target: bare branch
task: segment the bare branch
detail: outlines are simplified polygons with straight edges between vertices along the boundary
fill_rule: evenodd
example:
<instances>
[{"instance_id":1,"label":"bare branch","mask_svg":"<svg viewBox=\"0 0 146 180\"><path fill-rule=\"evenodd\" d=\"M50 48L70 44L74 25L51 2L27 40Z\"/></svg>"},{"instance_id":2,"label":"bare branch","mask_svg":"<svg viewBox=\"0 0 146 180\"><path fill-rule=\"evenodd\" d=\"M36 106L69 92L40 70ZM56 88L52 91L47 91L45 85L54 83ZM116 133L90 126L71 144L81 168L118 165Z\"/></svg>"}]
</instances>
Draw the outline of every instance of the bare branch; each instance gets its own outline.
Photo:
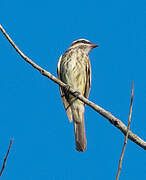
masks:
<instances>
[{"instance_id":1,"label":"bare branch","mask_svg":"<svg viewBox=\"0 0 146 180\"><path fill-rule=\"evenodd\" d=\"M82 95L75 93L77 91L74 91L71 87L69 90L72 95L73 95L89 106L97 112L106 118L112 124L116 127L117 127L125 136L127 132L127 128L126 125L117 118L115 117L109 112L105 110L101 107L95 104L84 97ZM68 86L64 83L58 79L49 72L39 66L35 63L29 58L19 49L6 32L2 26L3 25L0 25L0 29L1 31L11 44L14 48L19 54L22 58L36 69L43 75L50 79L59 85L65 88L68 88ZM136 135L129 131L128 136L128 138L134 142L145 150L146 150L146 142Z\"/></svg>"},{"instance_id":2,"label":"bare branch","mask_svg":"<svg viewBox=\"0 0 146 180\"><path fill-rule=\"evenodd\" d=\"M122 167L122 161L124 154L127 142L129 132L131 121L132 111L133 99L134 95L133 97L133 91L134 83L132 83L131 96L130 106L130 110L129 114L128 121L127 133L126 133L123 147L121 155L119 162L119 166L116 179L117 180L119 179L119 177Z\"/></svg>"},{"instance_id":3,"label":"bare branch","mask_svg":"<svg viewBox=\"0 0 146 180\"><path fill-rule=\"evenodd\" d=\"M13 138L12 140L11 138L8 150L6 155L4 159L2 168L0 172L0 179L5 168L6 162L11 148L13 142Z\"/></svg>"}]
</instances>

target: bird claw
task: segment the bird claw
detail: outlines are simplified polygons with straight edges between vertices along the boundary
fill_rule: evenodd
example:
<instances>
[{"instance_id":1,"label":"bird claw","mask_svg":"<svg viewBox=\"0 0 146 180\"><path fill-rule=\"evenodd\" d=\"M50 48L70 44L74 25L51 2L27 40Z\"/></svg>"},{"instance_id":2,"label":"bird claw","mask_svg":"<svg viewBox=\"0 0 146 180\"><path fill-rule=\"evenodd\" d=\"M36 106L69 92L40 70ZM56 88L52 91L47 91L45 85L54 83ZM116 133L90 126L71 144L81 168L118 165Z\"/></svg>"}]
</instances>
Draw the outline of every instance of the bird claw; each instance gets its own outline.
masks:
<instances>
[{"instance_id":1,"label":"bird claw","mask_svg":"<svg viewBox=\"0 0 146 180\"><path fill-rule=\"evenodd\" d=\"M66 86L64 89L64 95L68 95L67 96L70 94L69 90L70 92L70 87L67 83ZM74 91L73 94L75 96L76 100L77 98L81 93L78 91Z\"/></svg>"},{"instance_id":2,"label":"bird claw","mask_svg":"<svg viewBox=\"0 0 146 180\"><path fill-rule=\"evenodd\" d=\"M81 94L79 91L75 91L73 94L77 97Z\"/></svg>"},{"instance_id":3,"label":"bird claw","mask_svg":"<svg viewBox=\"0 0 146 180\"><path fill-rule=\"evenodd\" d=\"M64 97L66 94L68 97L69 93L70 87L67 83L66 85L63 89L64 93Z\"/></svg>"},{"instance_id":4,"label":"bird claw","mask_svg":"<svg viewBox=\"0 0 146 180\"><path fill-rule=\"evenodd\" d=\"M65 91L69 91L70 90L70 86L67 84L66 83Z\"/></svg>"}]
</instances>

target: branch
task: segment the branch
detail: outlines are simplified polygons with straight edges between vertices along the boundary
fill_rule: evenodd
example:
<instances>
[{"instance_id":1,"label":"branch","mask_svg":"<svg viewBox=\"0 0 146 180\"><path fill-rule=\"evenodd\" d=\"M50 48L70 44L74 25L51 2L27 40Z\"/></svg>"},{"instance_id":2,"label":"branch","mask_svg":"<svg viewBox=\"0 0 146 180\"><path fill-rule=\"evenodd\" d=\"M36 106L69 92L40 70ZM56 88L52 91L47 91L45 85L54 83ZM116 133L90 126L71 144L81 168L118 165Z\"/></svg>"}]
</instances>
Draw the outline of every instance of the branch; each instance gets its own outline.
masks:
<instances>
[{"instance_id":1,"label":"branch","mask_svg":"<svg viewBox=\"0 0 146 180\"><path fill-rule=\"evenodd\" d=\"M5 168L6 162L11 148L13 142L13 138L12 140L11 138L8 150L6 155L4 159L2 168L0 172L0 179Z\"/></svg>"},{"instance_id":2,"label":"branch","mask_svg":"<svg viewBox=\"0 0 146 180\"><path fill-rule=\"evenodd\" d=\"M72 95L76 97L89 106L101 115L105 117L108 121L121 131L125 136L127 132L127 128L125 124L117 118L115 117L109 112L105 110L101 107L95 104L87 99L83 96L81 95L77 95L76 91L74 91L71 87L69 90ZM29 58L19 49L6 32L2 26L3 25L0 25L0 29L1 31L10 43L23 59L36 69L43 75L50 79L62 87L67 88L68 90L68 88L67 84L63 83L62 81L58 79L49 72L39 66L35 63ZM128 138L134 142L145 150L146 150L146 142L136 135L130 131L129 130L128 137Z\"/></svg>"},{"instance_id":3,"label":"branch","mask_svg":"<svg viewBox=\"0 0 146 180\"><path fill-rule=\"evenodd\" d=\"M128 138L129 131L131 122L132 111L133 99L133 91L134 83L132 83L131 96L130 106L130 110L129 114L128 121L127 133L126 133L123 147L121 155L119 162L119 166L116 179L117 180L119 179L119 177L122 167L122 161L124 154L127 142Z\"/></svg>"}]
</instances>

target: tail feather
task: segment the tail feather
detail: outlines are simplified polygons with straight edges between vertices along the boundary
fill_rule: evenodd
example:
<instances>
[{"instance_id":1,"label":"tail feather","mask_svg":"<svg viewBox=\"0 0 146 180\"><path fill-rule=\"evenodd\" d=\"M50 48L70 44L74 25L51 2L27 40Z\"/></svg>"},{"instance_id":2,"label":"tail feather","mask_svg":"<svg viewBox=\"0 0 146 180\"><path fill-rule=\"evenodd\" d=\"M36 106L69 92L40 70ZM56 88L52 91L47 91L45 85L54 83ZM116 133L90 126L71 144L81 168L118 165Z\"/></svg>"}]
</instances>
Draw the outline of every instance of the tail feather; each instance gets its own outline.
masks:
<instances>
[{"instance_id":1,"label":"tail feather","mask_svg":"<svg viewBox=\"0 0 146 180\"><path fill-rule=\"evenodd\" d=\"M78 101L78 100L74 102L71 107L73 119L74 125L75 140L76 144L76 150L80 152L84 152L86 149L87 144L85 130L84 114L84 104L79 102Z\"/></svg>"},{"instance_id":2,"label":"tail feather","mask_svg":"<svg viewBox=\"0 0 146 180\"><path fill-rule=\"evenodd\" d=\"M79 123L74 121L74 128L75 138L76 146L76 150L80 152L84 152L86 149L87 144L85 130L85 124L83 119L81 123Z\"/></svg>"}]
</instances>

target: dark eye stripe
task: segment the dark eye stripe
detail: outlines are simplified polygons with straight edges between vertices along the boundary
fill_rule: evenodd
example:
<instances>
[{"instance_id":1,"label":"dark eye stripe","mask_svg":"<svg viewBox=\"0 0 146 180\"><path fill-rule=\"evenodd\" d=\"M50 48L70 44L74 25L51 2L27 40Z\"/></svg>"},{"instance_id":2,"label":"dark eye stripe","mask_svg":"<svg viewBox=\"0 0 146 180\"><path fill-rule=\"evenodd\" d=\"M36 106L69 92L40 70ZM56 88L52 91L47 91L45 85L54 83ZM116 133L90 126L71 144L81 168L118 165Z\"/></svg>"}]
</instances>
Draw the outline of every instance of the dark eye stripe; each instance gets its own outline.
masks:
<instances>
[{"instance_id":1,"label":"dark eye stripe","mask_svg":"<svg viewBox=\"0 0 146 180\"><path fill-rule=\"evenodd\" d=\"M75 42L70 45L72 46L78 43L91 44L91 42L84 40L79 40Z\"/></svg>"}]
</instances>

